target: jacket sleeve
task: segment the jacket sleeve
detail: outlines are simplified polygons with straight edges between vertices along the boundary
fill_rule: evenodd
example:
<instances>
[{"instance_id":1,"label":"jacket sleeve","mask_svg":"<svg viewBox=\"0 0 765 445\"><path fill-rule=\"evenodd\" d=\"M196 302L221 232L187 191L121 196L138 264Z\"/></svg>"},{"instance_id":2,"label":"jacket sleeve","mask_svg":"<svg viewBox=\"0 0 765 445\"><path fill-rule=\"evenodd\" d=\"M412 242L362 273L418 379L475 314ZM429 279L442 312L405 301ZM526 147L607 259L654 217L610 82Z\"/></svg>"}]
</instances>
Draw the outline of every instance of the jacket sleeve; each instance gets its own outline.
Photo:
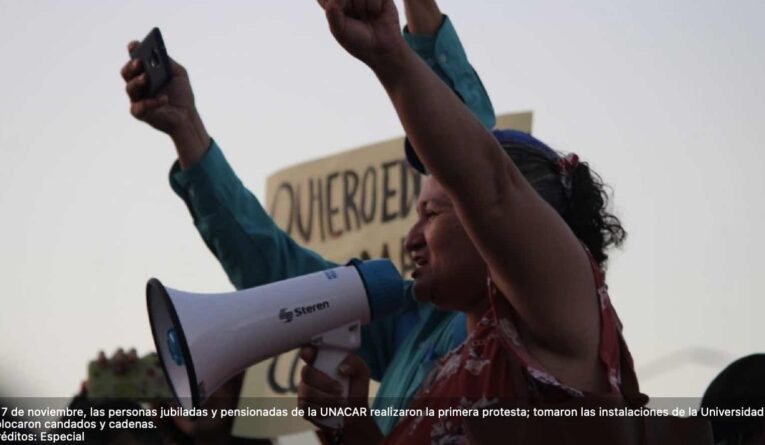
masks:
<instances>
[{"instance_id":1,"label":"jacket sleeve","mask_svg":"<svg viewBox=\"0 0 765 445\"><path fill-rule=\"evenodd\" d=\"M435 36L411 34L406 26L403 31L406 42L435 73L457 94L473 113L477 116L487 129L491 130L495 126L496 120L494 110L490 99L477 73L470 63L454 27L448 16L445 16L442 24Z\"/></svg>"},{"instance_id":2,"label":"jacket sleeve","mask_svg":"<svg viewBox=\"0 0 765 445\"><path fill-rule=\"evenodd\" d=\"M232 284L238 289L248 288L337 266L316 253L299 245L275 224L255 196L247 190L231 168L217 144L213 141L208 151L200 162L186 170L181 170L177 162L173 166L170 173L170 182L174 191L186 204L196 227L205 243L221 264Z\"/></svg>"}]
</instances>

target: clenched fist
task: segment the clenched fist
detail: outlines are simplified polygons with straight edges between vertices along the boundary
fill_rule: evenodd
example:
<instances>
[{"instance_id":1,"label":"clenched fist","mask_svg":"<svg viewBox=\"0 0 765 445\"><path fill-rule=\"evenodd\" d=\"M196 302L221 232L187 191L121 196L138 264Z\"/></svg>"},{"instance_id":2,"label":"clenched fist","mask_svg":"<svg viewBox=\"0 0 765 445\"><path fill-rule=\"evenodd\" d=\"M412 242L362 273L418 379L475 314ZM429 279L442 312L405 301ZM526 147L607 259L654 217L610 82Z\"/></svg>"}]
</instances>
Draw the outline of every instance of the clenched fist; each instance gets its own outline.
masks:
<instances>
[{"instance_id":1,"label":"clenched fist","mask_svg":"<svg viewBox=\"0 0 765 445\"><path fill-rule=\"evenodd\" d=\"M406 46L400 31L397 11L393 0L319 0L319 4L324 8L331 32L340 45L352 55L373 68L384 64L387 58L394 56Z\"/></svg>"}]
</instances>

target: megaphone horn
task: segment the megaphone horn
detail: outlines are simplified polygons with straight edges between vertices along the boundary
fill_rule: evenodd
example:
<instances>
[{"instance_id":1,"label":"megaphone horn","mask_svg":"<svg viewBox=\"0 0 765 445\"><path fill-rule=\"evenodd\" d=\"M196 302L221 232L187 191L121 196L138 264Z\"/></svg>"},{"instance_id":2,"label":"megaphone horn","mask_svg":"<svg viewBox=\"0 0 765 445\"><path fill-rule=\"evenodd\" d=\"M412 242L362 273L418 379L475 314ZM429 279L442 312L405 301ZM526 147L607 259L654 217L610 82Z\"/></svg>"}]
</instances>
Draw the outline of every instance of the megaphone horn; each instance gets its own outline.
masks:
<instances>
[{"instance_id":1,"label":"megaphone horn","mask_svg":"<svg viewBox=\"0 0 765 445\"><path fill-rule=\"evenodd\" d=\"M348 378L337 373L337 367L347 354L360 346L361 338L360 325L396 312L404 303L403 280L393 264L388 260L352 261L347 265L235 292L212 294L190 293L166 287L154 277L147 283L147 303L152 333L162 367L181 406L187 409L197 408L224 383L253 364L306 344L315 344L319 350L314 366L343 384L344 394L348 395ZM321 419L329 427L339 427L343 418Z\"/></svg>"}]
</instances>

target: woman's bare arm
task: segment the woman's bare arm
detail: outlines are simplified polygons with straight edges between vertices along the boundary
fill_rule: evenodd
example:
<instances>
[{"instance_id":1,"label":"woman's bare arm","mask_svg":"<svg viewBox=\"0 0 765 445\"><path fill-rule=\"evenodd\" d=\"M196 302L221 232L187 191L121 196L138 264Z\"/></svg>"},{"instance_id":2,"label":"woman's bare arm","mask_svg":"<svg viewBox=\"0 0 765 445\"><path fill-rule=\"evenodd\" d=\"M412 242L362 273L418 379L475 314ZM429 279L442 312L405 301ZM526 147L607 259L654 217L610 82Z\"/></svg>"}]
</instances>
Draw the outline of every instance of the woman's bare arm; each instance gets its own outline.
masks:
<instances>
[{"instance_id":1,"label":"woman's bare arm","mask_svg":"<svg viewBox=\"0 0 765 445\"><path fill-rule=\"evenodd\" d=\"M559 215L533 190L494 138L450 90L403 43L399 36L396 10L391 0L366 2L355 0L328 0L325 6L330 27L338 42L349 52L370 66L383 84L418 155L433 175L444 187L457 208L459 217L485 260L498 287L510 300L535 344L555 356L590 363L597 355L599 340L599 314L594 282L586 254L577 239Z\"/></svg>"}]
</instances>

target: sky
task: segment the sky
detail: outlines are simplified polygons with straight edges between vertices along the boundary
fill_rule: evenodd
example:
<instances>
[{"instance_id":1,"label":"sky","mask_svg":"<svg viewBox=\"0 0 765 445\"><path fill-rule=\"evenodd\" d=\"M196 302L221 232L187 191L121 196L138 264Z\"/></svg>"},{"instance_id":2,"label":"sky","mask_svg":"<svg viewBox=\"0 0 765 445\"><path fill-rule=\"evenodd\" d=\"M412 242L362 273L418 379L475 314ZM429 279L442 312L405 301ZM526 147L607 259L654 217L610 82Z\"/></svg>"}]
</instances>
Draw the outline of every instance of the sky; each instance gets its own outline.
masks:
<instances>
[{"instance_id":1,"label":"sky","mask_svg":"<svg viewBox=\"0 0 765 445\"><path fill-rule=\"evenodd\" d=\"M143 295L147 279L154 276L188 290L216 292L233 289L198 235L183 202L170 190L167 174L175 155L170 139L131 117L119 70L127 60L126 42L143 38L153 26L161 27L169 53L188 69L202 119L246 185L262 199L267 175L281 168L403 134L384 91L370 70L344 52L331 38L321 10L314 0L69 2L0 0L2 84L0 91L0 275L2 307L0 314L0 392L13 395L69 397L86 375L86 363L100 351L133 346L143 353L153 349ZM608 276L612 300L619 313L644 391L655 397L699 397L713 376L733 358L765 349L765 286L760 276L765 240L761 227L765 211L762 142L765 138L765 26L765 2L758 0L535 1L443 0L440 8L450 15L498 113L533 110L535 135L560 151L576 151L612 186L614 208L630 235L622 250L613 254Z\"/></svg>"}]
</instances>

